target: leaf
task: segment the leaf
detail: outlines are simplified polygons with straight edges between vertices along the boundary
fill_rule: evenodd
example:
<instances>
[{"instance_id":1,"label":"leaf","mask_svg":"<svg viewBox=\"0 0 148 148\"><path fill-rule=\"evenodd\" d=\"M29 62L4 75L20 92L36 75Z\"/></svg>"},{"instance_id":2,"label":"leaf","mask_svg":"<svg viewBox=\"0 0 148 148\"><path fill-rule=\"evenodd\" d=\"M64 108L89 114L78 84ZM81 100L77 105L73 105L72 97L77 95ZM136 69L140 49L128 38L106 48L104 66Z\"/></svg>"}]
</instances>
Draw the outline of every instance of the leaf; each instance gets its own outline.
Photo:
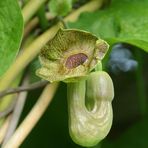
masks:
<instances>
[{"instance_id":1,"label":"leaf","mask_svg":"<svg viewBox=\"0 0 148 148\"><path fill-rule=\"evenodd\" d=\"M119 0L113 0L110 6L107 8L103 10L99 10L95 12L91 13L85 13L81 15L78 21L74 23L69 23L70 27L75 28L83 29L89 31L106 40L110 43L113 44L117 42L123 42L131 44L143 49L144 50L148 52L148 1L146 0Z\"/></svg>"},{"instance_id":2,"label":"leaf","mask_svg":"<svg viewBox=\"0 0 148 148\"><path fill-rule=\"evenodd\" d=\"M72 7L72 0L51 0L49 3L49 8L50 12L54 15L64 16L69 12L71 11Z\"/></svg>"},{"instance_id":3,"label":"leaf","mask_svg":"<svg viewBox=\"0 0 148 148\"><path fill-rule=\"evenodd\" d=\"M12 63L14 60L18 51L19 45L20 47L20 42L22 37L23 25L23 19L21 13L21 11L17 2L17 0L1 0L0 3L0 75L1 77L4 73Z\"/></svg>"}]
</instances>

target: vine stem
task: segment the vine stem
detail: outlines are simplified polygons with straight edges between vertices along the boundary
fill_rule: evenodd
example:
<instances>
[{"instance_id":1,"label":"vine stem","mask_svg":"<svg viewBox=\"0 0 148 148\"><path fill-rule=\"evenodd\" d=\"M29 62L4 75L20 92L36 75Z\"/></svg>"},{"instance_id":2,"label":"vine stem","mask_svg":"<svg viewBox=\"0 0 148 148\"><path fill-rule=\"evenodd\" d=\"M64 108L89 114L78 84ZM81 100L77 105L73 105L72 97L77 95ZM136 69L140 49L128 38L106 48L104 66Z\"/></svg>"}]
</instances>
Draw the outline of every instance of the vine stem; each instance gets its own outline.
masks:
<instances>
[{"instance_id":1,"label":"vine stem","mask_svg":"<svg viewBox=\"0 0 148 148\"><path fill-rule=\"evenodd\" d=\"M58 24L54 26L48 30L32 42L32 44L28 47L18 56L16 60L7 71L4 76L0 79L0 89L1 91L7 89L17 76L31 61L35 58L40 51L40 50L49 40L53 38L57 31L60 27L60 26L59 22ZM76 20L81 13L87 11L93 11L101 7L103 0L94 0L81 7L75 11L65 18L64 19L65 22L70 21L72 22Z\"/></svg>"},{"instance_id":2,"label":"vine stem","mask_svg":"<svg viewBox=\"0 0 148 148\"><path fill-rule=\"evenodd\" d=\"M9 125L9 123L11 119L11 115L9 115L6 119L4 123L3 124L3 125L0 129L0 144L1 144L4 138L7 131L7 129Z\"/></svg>"},{"instance_id":3,"label":"vine stem","mask_svg":"<svg viewBox=\"0 0 148 148\"><path fill-rule=\"evenodd\" d=\"M43 92L37 102L34 106L30 112L21 124L16 130L15 132L10 139L6 144L4 147L6 148L10 148L11 147L15 148L19 147L24 140L36 124L43 114L51 101L57 89L58 85L58 83L55 83L47 85L43 91Z\"/></svg>"},{"instance_id":4,"label":"vine stem","mask_svg":"<svg viewBox=\"0 0 148 148\"><path fill-rule=\"evenodd\" d=\"M35 27L37 26L39 22L39 18L37 17L35 17L27 23L25 27L24 34L24 38L28 36L28 35L32 30L33 28L37 28ZM50 13L46 13L46 18L48 21L54 18Z\"/></svg>"},{"instance_id":5,"label":"vine stem","mask_svg":"<svg viewBox=\"0 0 148 148\"><path fill-rule=\"evenodd\" d=\"M22 11L23 16L24 20L24 24L26 24L29 20L40 7L43 3L47 1L48 0L30 0L24 7Z\"/></svg>"},{"instance_id":6,"label":"vine stem","mask_svg":"<svg viewBox=\"0 0 148 148\"><path fill-rule=\"evenodd\" d=\"M44 5L42 4L37 13L37 15L39 19L39 24L43 32L44 31L48 28L49 24L48 26L48 21L46 17L46 11Z\"/></svg>"},{"instance_id":7,"label":"vine stem","mask_svg":"<svg viewBox=\"0 0 148 148\"><path fill-rule=\"evenodd\" d=\"M24 86L20 86L15 88L10 88L1 92L0 93L0 101L1 99L1 98L9 94L12 94L25 91L30 91L38 88L43 87L49 83L48 81L44 80L45 81L41 81L30 84L31 85L28 84ZM0 112L0 116L1 118L1 114Z\"/></svg>"},{"instance_id":8,"label":"vine stem","mask_svg":"<svg viewBox=\"0 0 148 148\"><path fill-rule=\"evenodd\" d=\"M12 113L11 119L6 133L5 136L4 141L3 139L2 147L5 145L14 132L16 128L20 118L22 112L24 107L28 92L26 91L24 92L20 92L18 95L15 105L14 111ZM24 78L22 83L22 87L24 85L28 85L29 83L29 79L30 77L28 73L27 73Z\"/></svg>"}]
</instances>

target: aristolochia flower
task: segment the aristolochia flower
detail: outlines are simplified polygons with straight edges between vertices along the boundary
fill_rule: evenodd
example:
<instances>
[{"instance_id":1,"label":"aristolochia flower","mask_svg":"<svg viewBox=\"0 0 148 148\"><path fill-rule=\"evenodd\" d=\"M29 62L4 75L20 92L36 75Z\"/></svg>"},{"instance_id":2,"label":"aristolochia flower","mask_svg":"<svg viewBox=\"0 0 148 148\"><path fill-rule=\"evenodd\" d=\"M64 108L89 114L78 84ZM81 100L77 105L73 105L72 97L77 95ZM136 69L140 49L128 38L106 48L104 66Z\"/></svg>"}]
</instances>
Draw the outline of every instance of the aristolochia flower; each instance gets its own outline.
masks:
<instances>
[{"instance_id":1,"label":"aristolochia flower","mask_svg":"<svg viewBox=\"0 0 148 148\"><path fill-rule=\"evenodd\" d=\"M42 66L41 68L37 70L37 75L44 79L45 79L51 82L58 81L64 81L69 82L76 81L79 79L77 78L82 78L86 76L90 73L90 71L94 69L97 63L102 60L107 51L109 46L104 40L100 39L88 32L79 30L71 29L60 29L57 33L54 38L47 43L41 51L39 58Z\"/></svg>"}]
</instances>

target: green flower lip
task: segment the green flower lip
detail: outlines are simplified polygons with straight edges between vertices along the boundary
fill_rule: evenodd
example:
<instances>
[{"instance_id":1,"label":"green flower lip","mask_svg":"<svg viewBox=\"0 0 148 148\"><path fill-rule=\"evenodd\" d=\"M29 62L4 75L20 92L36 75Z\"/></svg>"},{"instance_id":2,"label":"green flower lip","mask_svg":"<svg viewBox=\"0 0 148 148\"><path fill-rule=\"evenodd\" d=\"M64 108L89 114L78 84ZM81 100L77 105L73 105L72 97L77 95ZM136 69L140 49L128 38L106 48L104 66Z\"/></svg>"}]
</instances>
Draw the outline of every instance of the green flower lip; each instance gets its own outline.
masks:
<instances>
[{"instance_id":1,"label":"green flower lip","mask_svg":"<svg viewBox=\"0 0 148 148\"><path fill-rule=\"evenodd\" d=\"M40 77L47 80L51 82L58 81L64 81L68 82L75 81L79 78L84 77L88 75L92 69L94 69L97 63L102 60L107 51L109 47L109 46L104 40L100 39L88 32L80 30L74 29L59 29L59 30L53 39L48 42L41 50L40 56L39 57L41 64L41 68L37 70L36 74Z\"/></svg>"}]
</instances>

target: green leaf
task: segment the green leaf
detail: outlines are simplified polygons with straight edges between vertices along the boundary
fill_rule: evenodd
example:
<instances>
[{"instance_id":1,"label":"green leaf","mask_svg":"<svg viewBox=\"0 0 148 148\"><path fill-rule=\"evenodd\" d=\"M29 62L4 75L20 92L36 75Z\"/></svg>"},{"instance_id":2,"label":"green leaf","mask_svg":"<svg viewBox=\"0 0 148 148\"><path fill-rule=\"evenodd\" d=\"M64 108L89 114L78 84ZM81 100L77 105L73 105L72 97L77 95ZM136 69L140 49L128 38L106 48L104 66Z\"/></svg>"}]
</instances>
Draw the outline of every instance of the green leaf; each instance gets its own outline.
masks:
<instances>
[{"instance_id":1,"label":"green leaf","mask_svg":"<svg viewBox=\"0 0 148 148\"><path fill-rule=\"evenodd\" d=\"M110 6L107 8L103 10L99 10L95 12L91 13L86 13L82 14L78 21L74 23L68 24L73 28L77 28L86 30L96 34L98 36L106 40L110 43L113 44L117 42L123 42L131 44L143 49L144 50L148 52L148 1L146 0L119 0L113 0Z\"/></svg>"},{"instance_id":2,"label":"green leaf","mask_svg":"<svg viewBox=\"0 0 148 148\"><path fill-rule=\"evenodd\" d=\"M71 11L72 7L72 0L52 0L49 2L49 6L50 12L54 15L65 16L67 13Z\"/></svg>"},{"instance_id":3,"label":"green leaf","mask_svg":"<svg viewBox=\"0 0 148 148\"><path fill-rule=\"evenodd\" d=\"M22 37L23 25L23 19L21 13L21 11L17 2L17 0L1 0L0 3L0 75L1 77L4 73L12 63L14 60L18 51L19 45L20 47L20 42Z\"/></svg>"}]
</instances>

